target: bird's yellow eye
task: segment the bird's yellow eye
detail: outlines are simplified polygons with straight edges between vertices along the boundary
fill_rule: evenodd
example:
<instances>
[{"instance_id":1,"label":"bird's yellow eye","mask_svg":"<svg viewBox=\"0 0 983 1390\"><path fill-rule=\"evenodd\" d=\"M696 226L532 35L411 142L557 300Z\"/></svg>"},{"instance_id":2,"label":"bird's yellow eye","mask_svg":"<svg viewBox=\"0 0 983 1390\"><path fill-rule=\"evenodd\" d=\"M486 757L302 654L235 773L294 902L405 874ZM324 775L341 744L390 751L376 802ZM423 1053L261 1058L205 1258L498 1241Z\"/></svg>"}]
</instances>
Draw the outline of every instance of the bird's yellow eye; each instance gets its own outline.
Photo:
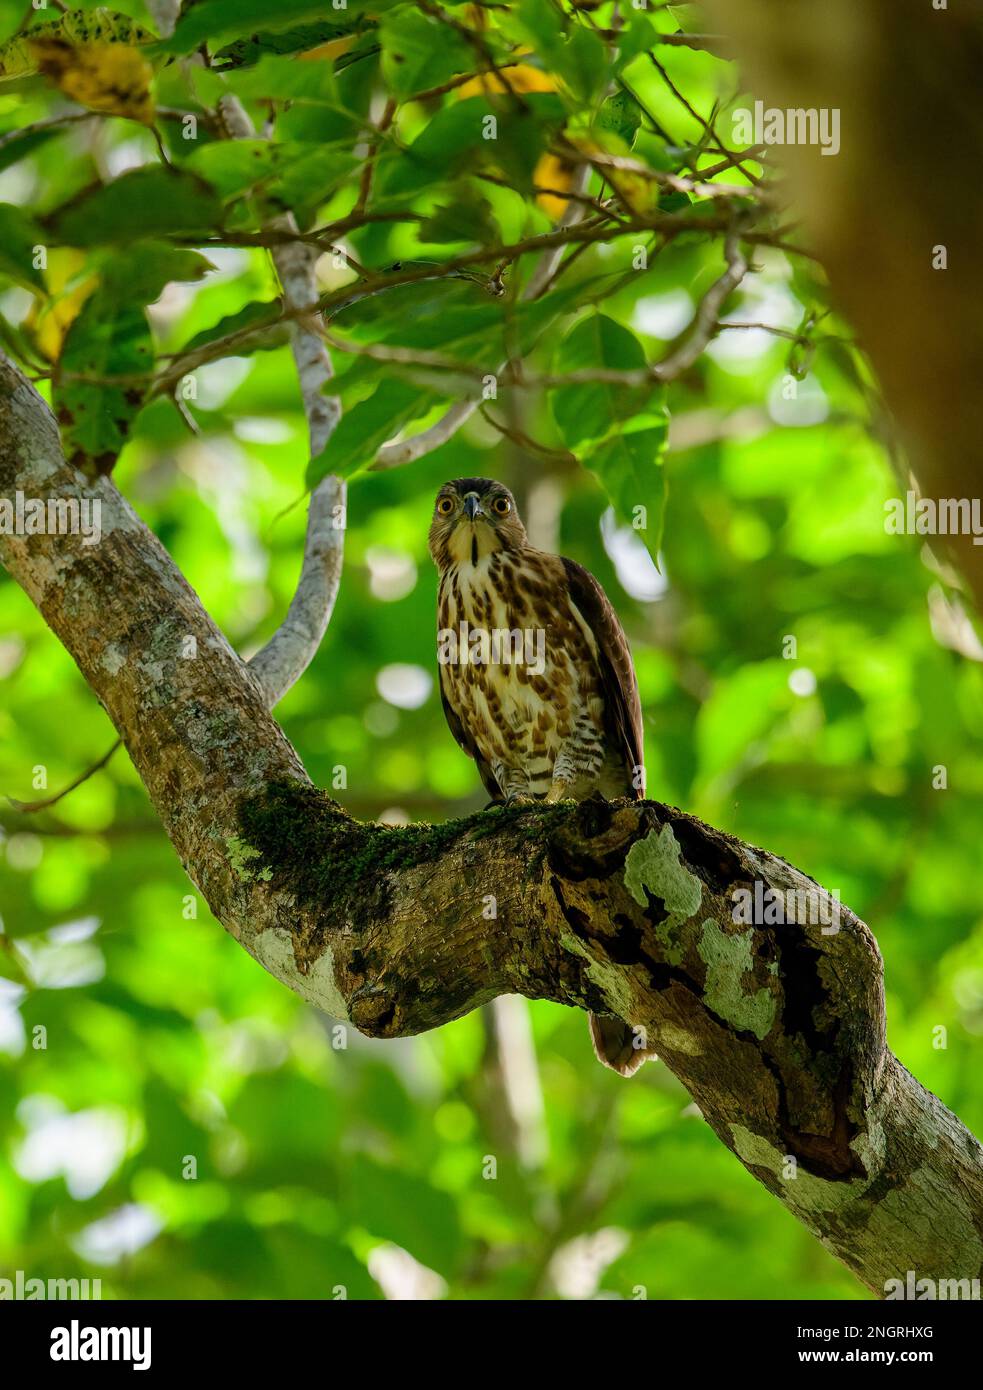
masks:
<instances>
[{"instance_id":1,"label":"bird's yellow eye","mask_svg":"<svg viewBox=\"0 0 983 1390\"><path fill-rule=\"evenodd\" d=\"M501 516L507 515L511 509L511 504L508 498L501 494L493 500L492 507L495 513Z\"/></svg>"},{"instance_id":2,"label":"bird's yellow eye","mask_svg":"<svg viewBox=\"0 0 983 1390\"><path fill-rule=\"evenodd\" d=\"M454 508L454 504L453 499L449 496L443 496L438 499L436 507L438 514L446 516L450 514Z\"/></svg>"}]
</instances>

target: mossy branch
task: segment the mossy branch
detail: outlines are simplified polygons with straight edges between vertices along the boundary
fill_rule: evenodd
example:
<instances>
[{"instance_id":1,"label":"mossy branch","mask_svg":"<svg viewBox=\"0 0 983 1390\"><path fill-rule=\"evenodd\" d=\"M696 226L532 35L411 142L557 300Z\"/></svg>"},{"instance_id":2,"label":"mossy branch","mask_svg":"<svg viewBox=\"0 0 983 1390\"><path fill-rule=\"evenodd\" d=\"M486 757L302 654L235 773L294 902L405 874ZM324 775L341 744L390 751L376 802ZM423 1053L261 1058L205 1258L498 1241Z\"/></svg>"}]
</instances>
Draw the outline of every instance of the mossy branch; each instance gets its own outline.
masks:
<instances>
[{"instance_id":1,"label":"mossy branch","mask_svg":"<svg viewBox=\"0 0 983 1390\"><path fill-rule=\"evenodd\" d=\"M722 1143L875 1292L914 1269L920 1277L978 1277L983 1261L983 1151L964 1126L910 1076L886 1049L881 960L869 928L841 906L836 931L795 914L781 926L735 920L735 894L755 887L827 900L819 886L786 863L659 802L604 802L490 810L446 825L391 828L359 824L314 786L270 713L259 683L212 622L162 546L105 477L89 482L65 462L50 412L20 372L0 357L0 495L87 496L102 506L102 540L87 547L78 536L0 536L0 558L65 645L116 726L182 862L219 921L275 976L315 1006L375 1036L392 1037L434 1028L504 993L543 998L628 1021L681 1080Z\"/></svg>"}]
</instances>

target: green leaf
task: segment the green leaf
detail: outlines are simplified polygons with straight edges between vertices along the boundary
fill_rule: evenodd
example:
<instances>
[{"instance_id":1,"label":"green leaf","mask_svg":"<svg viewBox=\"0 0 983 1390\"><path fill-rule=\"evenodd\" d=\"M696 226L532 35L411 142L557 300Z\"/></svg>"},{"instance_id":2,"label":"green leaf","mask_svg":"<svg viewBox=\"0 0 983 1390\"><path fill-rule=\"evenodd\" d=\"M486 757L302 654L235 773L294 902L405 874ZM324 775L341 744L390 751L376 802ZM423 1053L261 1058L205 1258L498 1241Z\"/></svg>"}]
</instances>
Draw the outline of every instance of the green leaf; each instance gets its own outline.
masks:
<instances>
[{"instance_id":1,"label":"green leaf","mask_svg":"<svg viewBox=\"0 0 983 1390\"><path fill-rule=\"evenodd\" d=\"M492 147L495 156L492 162L498 166L516 189L528 197L531 193L536 169L548 143L550 132L562 122L562 101L555 93L543 94L531 94L524 99L529 103L526 109L500 111L498 117L498 138Z\"/></svg>"},{"instance_id":2,"label":"green leaf","mask_svg":"<svg viewBox=\"0 0 983 1390\"><path fill-rule=\"evenodd\" d=\"M637 531L658 567L664 520L666 481L663 461L668 435L668 416L663 412L662 420L651 427L622 434L606 442L591 456L584 456L583 461L598 477L620 520Z\"/></svg>"},{"instance_id":3,"label":"green leaf","mask_svg":"<svg viewBox=\"0 0 983 1390\"><path fill-rule=\"evenodd\" d=\"M628 93L619 89L606 99L601 106L596 123L599 129L611 132L624 142L629 149L633 144L638 130L642 122L642 113L637 101Z\"/></svg>"},{"instance_id":4,"label":"green leaf","mask_svg":"<svg viewBox=\"0 0 983 1390\"><path fill-rule=\"evenodd\" d=\"M63 132L63 128L55 127L49 127L23 132L9 132L0 137L0 171L4 170L35 151L50 140Z\"/></svg>"},{"instance_id":5,"label":"green leaf","mask_svg":"<svg viewBox=\"0 0 983 1390\"><path fill-rule=\"evenodd\" d=\"M308 464L306 483L311 489L329 473L348 478L371 461L380 447L391 439L413 420L424 414L433 406L435 398L412 384L401 381L390 381L379 386L369 398L361 402L343 416L325 449Z\"/></svg>"},{"instance_id":6,"label":"green leaf","mask_svg":"<svg viewBox=\"0 0 983 1390\"><path fill-rule=\"evenodd\" d=\"M584 26L574 26L567 41L557 46L553 59L555 71L563 78L574 97L582 104L590 106L604 89L609 80L609 56L604 44L596 33Z\"/></svg>"},{"instance_id":7,"label":"green leaf","mask_svg":"<svg viewBox=\"0 0 983 1390\"><path fill-rule=\"evenodd\" d=\"M338 327L362 341L438 351L472 368L479 367L495 372L508 353L505 336L505 300L481 291L473 281L451 276L444 280L404 286L365 299L345 309ZM570 283L533 302L522 302L514 307L513 344L522 355L528 354L556 320L571 312L583 291L583 286ZM338 386L346 402L354 391L365 392L367 383L392 376L393 365L362 356L347 371Z\"/></svg>"},{"instance_id":8,"label":"green leaf","mask_svg":"<svg viewBox=\"0 0 983 1390\"><path fill-rule=\"evenodd\" d=\"M151 370L154 357L152 337L143 306L157 300L168 283L199 280L215 267L197 251L145 240L104 255L99 265L100 283L68 330L54 377L53 398L68 456L77 464L105 469L111 466L125 442L131 422L144 403L148 382L125 380L116 385L73 377L105 378L138 376Z\"/></svg>"},{"instance_id":9,"label":"green leaf","mask_svg":"<svg viewBox=\"0 0 983 1390\"><path fill-rule=\"evenodd\" d=\"M44 282L39 270L33 264L35 249L44 239L39 227L20 209L10 204L0 203L0 274L8 277L29 290L44 293Z\"/></svg>"},{"instance_id":10,"label":"green leaf","mask_svg":"<svg viewBox=\"0 0 983 1390\"><path fill-rule=\"evenodd\" d=\"M216 268L205 256L193 250L155 241L141 241L108 255L101 267L102 283L120 304L127 302L142 305L155 303L169 282L197 282Z\"/></svg>"},{"instance_id":11,"label":"green leaf","mask_svg":"<svg viewBox=\"0 0 983 1390\"><path fill-rule=\"evenodd\" d=\"M264 190L267 199L295 212L302 225L305 221L305 209L313 209L326 200L342 184L350 179L357 162L351 149L309 147L286 164L279 174Z\"/></svg>"},{"instance_id":12,"label":"green leaf","mask_svg":"<svg viewBox=\"0 0 983 1390\"><path fill-rule=\"evenodd\" d=\"M463 189L457 201L447 205L441 205L420 225L419 234L421 241L437 243L473 242L485 245L496 240L497 232L488 200L470 189Z\"/></svg>"},{"instance_id":13,"label":"green leaf","mask_svg":"<svg viewBox=\"0 0 983 1390\"><path fill-rule=\"evenodd\" d=\"M307 17L313 21L324 18L325 0L283 0L274 8L265 0L200 0L197 4L185 8L172 35L163 46L163 51L174 54L190 54L203 43L208 42L214 50L243 36L256 36L260 30L273 32L289 29Z\"/></svg>"},{"instance_id":14,"label":"green leaf","mask_svg":"<svg viewBox=\"0 0 983 1390\"><path fill-rule=\"evenodd\" d=\"M23 986L30 986L30 981L24 969L17 949L9 938L0 931L0 978L8 980Z\"/></svg>"},{"instance_id":15,"label":"green leaf","mask_svg":"<svg viewBox=\"0 0 983 1390\"><path fill-rule=\"evenodd\" d=\"M382 71L390 91L397 97L404 98L439 85L455 74L473 69L475 61L474 51L451 29L407 6L400 6L383 17L381 28L382 50Z\"/></svg>"},{"instance_id":16,"label":"green leaf","mask_svg":"<svg viewBox=\"0 0 983 1390\"><path fill-rule=\"evenodd\" d=\"M559 70L560 56L564 43L560 13L546 0L522 0L515 12L514 22L516 29L530 41L547 68L551 70Z\"/></svg>"},{"instance_id":17,"label":"green leaf","mask_svg":"<svg viewBox=\"0 0 983 1390\"><path fill-rule=\"evenodd\" d=\"M38 359L37 350L19 327L9 322L4 316L0 314L0 342L14 358L22 363L33 363L41 367L42 363Z\"/></svg>"},{"instance_id":18,"label":"green leaf","mask_svg":"<svg viewBox=\"0 0 983 1390\"><path fill-rule=\"evenodd\" d=\"M561 99L554 93L524 94L525 109L518 113L500 99L494 105L486 96L476 96L442 107L409 147L403 158L388 168L384 182L384 191L389 194L414 193L451 178L463 168L473 169L475 163L497 166L526 188L531 187L532 175L551 127L561 125L565 112ZM486 139L486 117L494 115L497 126L497 139Z\"/></svg>"},{"instance_id":19,"label":"green leaf","mask_svg":"<svg viewBox=\"0 0 983 1390\"><path fill-rule=\"evenodd\" d=\"M667 5L667 12L680 29L698 32L705 14L698 3L681 3Z\"/></svg>"},{"instance_id":20,"label":"green leaf","mask_svg":"<svg viewBox=\"0 0 983 1390\"><path fill-rule=\"evenodd\" d=\"M171 168L144 167L124 174L108 184L88 189L45 219L51 235L56 241L80 247L102 244L127 243L139 237L178 234L208 233L221 227L222 206L214 190L192 173Z\"/></svg>"},{"instance_id":21,"label":"green leaf","mask_svg":"<svg viewBox=\"0 0 983 1390\"><path fill-rule=\"evenodd\" d=\"M665 389L652 382L633 389L620 384L588 383L555 388L551 400L554 417L563 441L572 449L600 442L591 455L584 455L584 461L598 476L621 520L639 531L656 564L662 533L666 481L662 464L668 433L668 417L663 404ZM565 373L600 368L623 372L644 369L645 353L634 334L603 314L592 314L577 323L558 347L556 369Z\"/></svg>"},{"instance_id":22,"label":"green leaf","mask_svg":"<svg viewBox=\"0 0 983 1390\"><path fill-rule=\"evenodd\" d=\"M337 314L338 326L345 332L356 331L361 340L445 350L469 340L477 342L492 340L492 352L501 350L504 317L502 299L493 296L471 277L454 275L443 278L395 286L356 301ZM411 270L414 262L399 262L401 269Z\"/></svg>"},{"instance_id":23,"label":"green leaf","mask_svg":"<svg viewBox=\"0 0 983 1390\"><path fill-rule=\"evenodd\" d=\"M281 1224L265 1230L265 1239L272 1258L270 1262L279 1279L278 1297L305 1300L334 1298L336 1289L343 1288L348 1299L369 1300L382 1298L381 1291L365 1267L346 1246L335 1240L326 1239L322 1232L315 1233L296 1226Z\"/></svg>"},{"instance_id":24,"label":"green leaf","mask_svg":"<svg viewBox=\"0 0 983 1390\"><path fill-rule=\"evenodd\" d=\"M614 70L619 73L640 53L645 53L652 49L657 41L657 31L651 19L637 10L633 10L625 28L618 37L618 55Z\"/></svg>"},{"instance_id":25,"label":"green leaf","mask_svg":"<svg viewBox=\"0 0 983 1390\"><path fill-rule=\"evenodd\" d=\"M260 138L209 143L196 148L182 165L203 179L225 198L238 196L265 180L271 179L288 160L283 147Z\"/></svg>"},{"instance_id":26,"label":"green leaf","mask_svg":"<svg viewBox=\"0 0 983 1390\"><path fill-rule=\"evenodd\" d=\"M314 207L351 174L355 161L350 149L294 142L278 145L259 139L206 144L194 151L185 164L227 198L241 195L252 189L261 190L266 202L297 211L302 207Z\"/></svg>"},{"instance_id":27,"label":"green leaf","mask_svg":"<svg viewBox=\"0 0 983 1390\"><path fill-rule=\"evenodd\" d=\"M123 377L147 373L153 364L153 341L143 307L120 303L114 289L101 287L88 298L66 335L53 383L53 401L67 458L76 465L108 472L123 446L131 423L143 403L147 384L128 380L114 386L73 379L73 375L102 378Z\"/></svg>"},{"instance_id":28,"label":"green leaf","mask_svg":"<svg viewBox=\"0 0 983 1390\"><path fill-rule=\"evenodd\" d=\"M604 43L592 29L576 22L565 33L563 13L549 0L522 0L511 23L517 36L531 43L544 68L560 77L580 107L592 104L604 89L610 78L611 59Z\"/></svg>"},{"instance_id":29,"label":"green leaf","mask_svg":"<svg viewBox=\"0 0 983 1390\"><path fill-rule=\"evenodd\" d=\"M462 166L466 157L486 144L482 134L482 120L491 110L486 98L476 96L444 106L433 117L408 148L403 159L389 168L383 189L389 193L411 193L426 187L439 177L447 178Z\"/></svg>"},{"instance_id":30,"label":"green leaf","mask_svg":"<svg viewBox=\"0 0 983 1390\"><path fill-rule=\"evenodd\" d=\"M338 103L338 91L331 63L322 61L299 61L290 57L264 55L255 67L248 71L236 73L228 79L229 85L240 97L252 100L263 99L333 105Z\"/></svg>"},{"instance_id":31,"label":"green leaf","mask_svg":"<svg viewBox=\"0 0 983 1390\"><path fill-rule=\"evenodd\" d=\"M378 74L376 61L357 61L342 71L337 61L331 81L337 93L331 105L310 94L309 88L277 116L277 135L280 140L314 141L321 144L343 141L350 150L355 146L368 116ZM373 52L369 36L358 41L349 54L345 55L346 60L361 53L363 57ZM314 65L306 62L295 66L310 67ZM398 158L400 152L394 149L391 153Z\"/></svg>"},{"instance_id":32,"label":"green leaf","mask_svg":"<svg viewBox=\"0 0 983 1390\"><path fill-rule=\"evenodd\" d=\"M628 390L623 385L595 383L556 388L552 393L552 409L560 434L568 447L574 449L585 442L604 439L616 424L638 413L653 390L650 385ZM555 363L558 374L599 368L621 371L638 371L647 365L643 348L634 334L604 314L592 314L580 320L571 330L559 346Z\"/></svg>"}]
</instances>

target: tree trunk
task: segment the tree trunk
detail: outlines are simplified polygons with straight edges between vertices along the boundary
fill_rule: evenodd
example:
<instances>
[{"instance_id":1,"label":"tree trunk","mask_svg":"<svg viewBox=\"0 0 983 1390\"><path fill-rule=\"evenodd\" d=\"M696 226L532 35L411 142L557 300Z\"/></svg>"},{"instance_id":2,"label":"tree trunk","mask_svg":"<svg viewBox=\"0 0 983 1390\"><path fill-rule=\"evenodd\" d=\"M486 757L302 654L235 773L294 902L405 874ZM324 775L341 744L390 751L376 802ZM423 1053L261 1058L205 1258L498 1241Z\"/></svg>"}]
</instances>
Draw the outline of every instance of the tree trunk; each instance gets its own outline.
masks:
<instances>
[{"instance_id":1,"label":"tree trunk","mask_svg":"<svg viewBox=\"0 0 983 1390\"><path fill-rule=\"evenodd\" d=\"M829 274L832 292L871 357L909 463L926 498L970 501L979 494L980 446L983 439L983 338L983 260L978 251L983 221L983 106L978 98L983 59L983 10L950 0L806 0L708 0L718 29L731 38L754 96L767 107L839 111L840 151L825 157L815 144L776 145L768 154L787 168L807 239ZM938 544L948 549L972 588L977 611L983 611L983 547L968 526Z\"/></svg>"}]
</instances>

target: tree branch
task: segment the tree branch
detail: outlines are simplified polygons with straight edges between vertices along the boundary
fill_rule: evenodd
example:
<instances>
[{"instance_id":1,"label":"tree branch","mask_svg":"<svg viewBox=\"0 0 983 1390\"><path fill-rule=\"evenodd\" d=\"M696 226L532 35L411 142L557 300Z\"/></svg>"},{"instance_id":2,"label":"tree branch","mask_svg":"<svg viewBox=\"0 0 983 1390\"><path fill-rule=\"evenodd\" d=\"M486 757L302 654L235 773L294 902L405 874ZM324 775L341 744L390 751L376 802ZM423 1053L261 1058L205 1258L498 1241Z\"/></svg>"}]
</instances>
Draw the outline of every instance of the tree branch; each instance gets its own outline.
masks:
<instances>
[{"instance_id":1,"label":"tree branch","mask_svg":"<svg viewBox=\"0 0 983 1390\"><path fill-rule=\"evenodd\" d=\"M345 483L330 474L313 489L309 504L305 547L299 581L285 618L268 643L251 658L251 668L262 689L269 707L273 708L309 666L327 629L339 588L342 568L346 497ZM334 373L323 339L312 321L318 301L315 249L295 239L274 246L272 256L283 289L284 308L293 316L290 323L291 345L308 423L311 459L317 457L325 448L342 413L339 399L324 392ZM251 138L255 133L251 120L236 97L223 96L218 105L225 127L233 138ZM298 229L292 212L271 219L268 228L296 237Z\"/></svg>"},{"instance_id":2,"label":"tree branch","mask_svg":"<svg viewBox=\"0 0 983 1390\"><path fill-rule=\"evenodd\" d=\"M440 447L451 439L461 427L477 410L482 400L479 395L472 398L465 398L449 407L443 416L431 426L417 434L403 440L398 440L381 446L369 468L373 471L383 471L413 462Z\"/></svg>"},{"instance_id":3,"label":"tree branch","mask_svg":"<svg viewBox=\"0 0 983 1390\"><path fill-rule=\"evenodd\" d=\"M677 343L661 360L637 369L591 367L559 374L518 372L514 364L502 364L494 375L500 385L516 384L528 389L603 383L631 388L674 381L691 367L717 332L730 328L761 328L800 343L809 341L803 334L759 324L730 324L720 322L718 317L728 296L739 286L748 270L748 263L740 248L736 230L727 237L724 250L726 268L701 299L693 319ZM489 374L487 369L424 350L342 340L328 331L325 339L339 350L378 361L445 372L483 381ZM371 466L378 471L412 461L447 440L481 403L481 398L467 398L454 406L430 429L407 440L384 446ZM548 283L548 275L555 272L557 261L550 257L551 267L531 279L532 286Z\"/></svg>"},{"instance_id":4,"label":"tree branch","mask_svg":"<svg viewBox=\"0 0 983 1390\"><path fill-rule=\"evenodd\" d=\"M704 350L717 330L720 311L727 298L740 284L748 270L748 263L741 251L736 231L731 231L725 242L725 270L702 298L693 321L687 329L681 342L656 365L660 380L673 380L692 365Z\"/></svg>"},{"instance_id":5,"label":"tree branch","mask_svg":"<svg viewBox=\"0 0 983 1390\"><path fill-rule=\"evenodd\" d=\"M316 306L319 313L337 312L362 299L397 287L451 277L487 263L512 264L529 252L558 252L557 266L566 247L583 247L639 232L655 232L670 240L690 232L727 234L735 225L731 214L697 220L674 214L653 213L614 223L560 226L548 233L534 235L512 244L484 247L455 256L439 265L391 272L375 272L366 279L322 295ZM192 351L171 354L169 368L157 378L155 390L171 389L181 378L206 363L243 350L279 324L307 314L285 306L262 323L239 328ZM326 234L338 235L338 224L317 234L298 233L295 238L283 230L270 229L258 234L228 234L210 241L199 236L193 239L194 247L248 245L272 248L296 240L324 251L337 249ZM811 260L815 259L809 251L783 241L778 233L762 232L747 228L741 232L742 240L752 245L764 245ZM177 244L193 244L177 236L168 239ZM145 381L146 377L138 374L133 380Z\"/></svg>"},{"instance_id":6,"label":"tree branch","mask_svg":"<svg viewBox=\"0 0 983 1390\"><path fill-rule=\"evenodd\" d=\"M268 712L264 691L209 618L159 542L106 477L90 482L65 462L52 414L18 369L0 357L0 494L99 500L102 541L87 547L79 535L0 536L0 558L74 658L122 737L182 862L219 920L262 965L311 1004L373 1036L392 1037L436 1027L502 994L521 994L617 1016L638 1027L691 1094L709 1125L745 1166L876 1293L890 1277L973 1278L983 1266L983 1151L967 1129L886 1050L881 958L868 927L842 906L834 932L820 924L830 897L790 865L660 803L621 802L489 810L446 825L393 828L358 823L308 780L299 759ZM784 926L735 922L735 891L757 887L798 897ZM482 911L494 898L494 921Z\"/></svg>"}]
</instances>

